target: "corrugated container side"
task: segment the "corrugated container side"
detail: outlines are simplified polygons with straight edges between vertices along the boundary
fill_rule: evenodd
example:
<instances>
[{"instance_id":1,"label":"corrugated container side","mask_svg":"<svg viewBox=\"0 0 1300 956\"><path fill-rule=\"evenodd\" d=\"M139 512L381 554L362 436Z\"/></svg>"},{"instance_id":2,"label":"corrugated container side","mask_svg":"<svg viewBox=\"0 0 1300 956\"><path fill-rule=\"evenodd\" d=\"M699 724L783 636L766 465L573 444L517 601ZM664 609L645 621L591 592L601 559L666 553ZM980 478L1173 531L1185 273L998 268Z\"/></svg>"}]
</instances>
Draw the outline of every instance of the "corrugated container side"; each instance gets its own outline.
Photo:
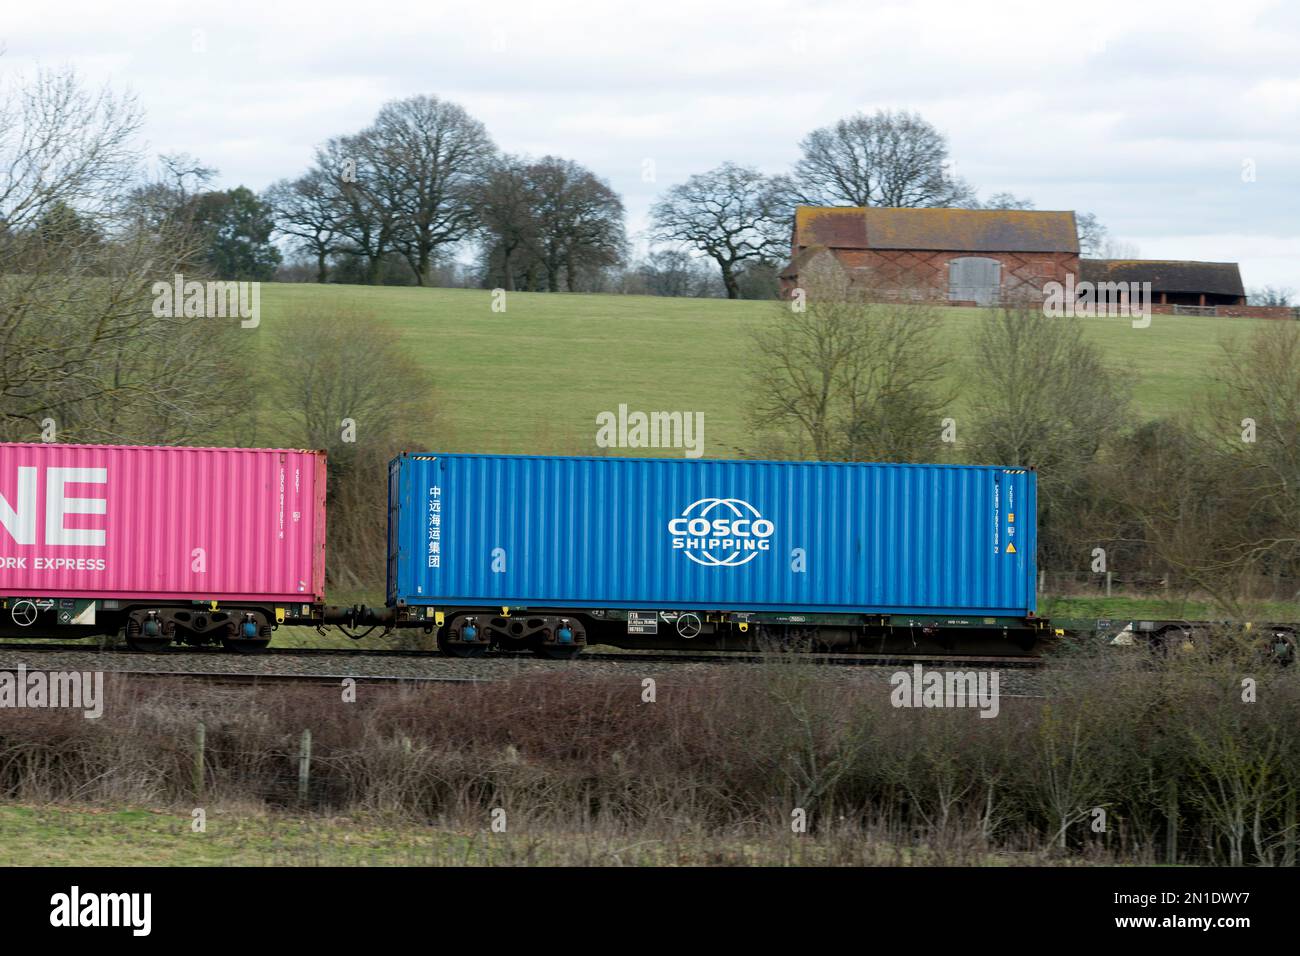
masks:
<instances>
[{"instance_id":1,"label":"corrugated container side","mask_svg":"<svg viewBox=\"0 0 1300 956\"><path fill-rule=\"evenodd\" d=\"M111 599L318 602L324 599L326 507L325 457L323 452L286 450L0 443L0 594L16 596L77 597Z\"/></svg>"},{"instance_id":2,"label":"corrugated container side","mask_svg":"<svg viewBox=\"0 0 1300 956\"><path fill-rule=\"evenodd\" d=\"M389 603L680 608L1002 616L1023 616L1035 612L1036 475L1023 469L963 466L464 455L407 455L394 461L390 474Z\"/></svg>"}]
</instances>

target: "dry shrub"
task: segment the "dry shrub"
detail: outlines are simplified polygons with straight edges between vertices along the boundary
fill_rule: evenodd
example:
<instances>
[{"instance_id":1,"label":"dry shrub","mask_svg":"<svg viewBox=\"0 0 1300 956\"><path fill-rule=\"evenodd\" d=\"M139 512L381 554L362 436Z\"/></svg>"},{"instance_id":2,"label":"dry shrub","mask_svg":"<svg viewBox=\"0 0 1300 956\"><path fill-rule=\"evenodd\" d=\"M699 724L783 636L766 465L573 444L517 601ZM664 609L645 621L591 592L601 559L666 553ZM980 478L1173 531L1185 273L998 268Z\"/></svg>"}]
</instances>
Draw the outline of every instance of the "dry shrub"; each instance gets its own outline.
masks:
<instances>
[{"instance_id":1,"label":"dry shrub","mask_svg":"<svg viewBox=\"0 0 1300 956\"><path fill-rule=\"evenodd\" d=\"M85 721L78 711L0 711L0 794L14 800L193 806L194 727L206 726L204 805L292 807L296 804L299 739L304 728L313 732L309 811L368 814L482 831L493 808L505 809L512 834L614 834L671 845L762 846L763 859L798 862L815 844L818 862L980 862L997 855L1030 854L1100 861L1294 863L1300 693L1291 674L1188 656L1166 660L1111 650L1091 661L1062 663L1042 676L1045 698L1004 698L998 718L983 719L973 710L910 710L891 707L888 682L847 679L825 669L782 663L661 676L655 703L642 702L641 677L567 672L476 684L362 689L361 702L345 705L329 687L221 688L137 678L112 678L104 718ZM806 811L812 843L803 848L790 828L794 809ZM1242 702L1242 678L1257 680L1255 703ZM1105 813L1105 830L1093 831L1098 808Z\"/></svg>"},{"instance_id":2,"label":"dry shrub","mask_svg":"<svg viewBox=\"0 0 1300 956\"><path fill-rule=\"evenodd\" d=\"M270 389L275 410L285 420L276 432L276 443L325 450L328 455L328 587L345 591L383 591L386 553L388 462L401 450L421 450L440 427L432 372L418 363L393 327L372 314L337 305L327 311L299 309L288 312L276 331L277 352L293 356L293 362L277 363Z\"/></svg>"}]
</instances>

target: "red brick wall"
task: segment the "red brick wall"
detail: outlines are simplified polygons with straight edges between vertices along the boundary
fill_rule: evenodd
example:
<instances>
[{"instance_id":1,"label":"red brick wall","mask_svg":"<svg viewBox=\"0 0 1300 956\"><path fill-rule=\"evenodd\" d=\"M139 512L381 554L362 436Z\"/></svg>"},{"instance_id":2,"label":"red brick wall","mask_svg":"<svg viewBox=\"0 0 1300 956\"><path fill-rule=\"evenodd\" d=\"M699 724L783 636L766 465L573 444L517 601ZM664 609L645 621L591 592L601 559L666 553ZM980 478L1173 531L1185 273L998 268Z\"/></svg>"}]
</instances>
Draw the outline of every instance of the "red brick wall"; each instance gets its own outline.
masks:
<instances>
[{"instance_id":1,"label":"red brick wall","mask_svg":"<svg viewBox=\"0 0 1300 956\"><path fill-rule=\"evenodd\" d=\"M951 260L973 255L1001 262L1002 293L1005 298L1026 293L1040 295L1043 284L1053 281L1064 283L1068 274L1078 272L1079 255L1070 253L973 253L957 251L863 250L835 249L833 253L854 279L882 289L916 290L924 296L947 300L949 285L948 264ZM797 279L782 281L785 293L798 285Z\"/></svg>"},{"instance_id":2,"label":"red brick wall","mask_svg":"<svg viewBox=\"0 0 1300 956\"><path fill-rule=\"evenodd\" d=\"M1280 319L1300 319L1300 310L1290 307L1277 307L1234 305L1221 305L1216 307L1206 307L1206 313L1221 317L1242 317ZM1162 304L1156 303L1151 306L1152 313L1166 315L1177 314L1178 305L1172 304Z\"/></svg>"},{"instance_id":3,"label":"red brick wall","mask_svg":"<svg viewBox=\"0 0 1300 956\"><path fill-rule=\"evenodd\" d=\"M867 283L882 291L918 292L927 298L948 301L948 264L950 260L971 255L995 259L1002 263L1002 293L1005 299L1026 292L1040 297L1043 284L1053 281L1065 283L1067 275L1073 273L1078 281L1079 256L1068 253L974 253L955 251L887 251L835 249L830 251L855 281ZM1300 319L1300 310L1288 307L1234 305L1207 306L1205 313L1225 317L1244 317L1282 319ZM781 293L788 297L800 282L800 276L782 276ZM1176 315L1176 304L1151 304L1153 314ZM974 302L949 302L953 305L974 305Z\"/></svg>"}]
</instances>

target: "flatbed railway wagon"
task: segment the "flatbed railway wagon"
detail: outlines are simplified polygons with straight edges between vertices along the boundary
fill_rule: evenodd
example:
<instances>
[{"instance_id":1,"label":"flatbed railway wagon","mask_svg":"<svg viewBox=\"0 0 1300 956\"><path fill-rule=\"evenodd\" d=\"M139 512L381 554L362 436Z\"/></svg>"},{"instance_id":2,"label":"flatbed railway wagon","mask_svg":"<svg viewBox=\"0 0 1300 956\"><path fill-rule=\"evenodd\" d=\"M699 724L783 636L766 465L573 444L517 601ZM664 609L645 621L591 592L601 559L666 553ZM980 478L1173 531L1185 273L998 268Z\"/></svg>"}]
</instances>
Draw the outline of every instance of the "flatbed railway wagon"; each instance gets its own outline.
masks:
<instances>
[{"instance_id":1,"label":"flatbed railway wagon","mask_svg":"<svg viewBox=\"0 0 1300 956\"><path fill-rule=\"evenodd\" d=\"M979 466L435 454L405 454L390 463L387 602L399 626L421 625L436 633L442 650L471 656L494 646L568 657L591 643L638 648L782 646L874 652L1032 653L1052 631L1036 614L1036 474L1028 469Z\"/></svg>"},{"instance_id":2,"label":"flatbed railway wagon","mask_svg":"<svg viewBox=\"0 0 1300 956\"><path fill-rule=\"evenodd\" d=\"M237 650L265 648L277 623L314 623L323 619L325 567L325 453L301 450L1 443L0 448L0 636L83 636L123 633L135 649L153 649L176 643L220 643Z\"/></svg>"}]
</instances>

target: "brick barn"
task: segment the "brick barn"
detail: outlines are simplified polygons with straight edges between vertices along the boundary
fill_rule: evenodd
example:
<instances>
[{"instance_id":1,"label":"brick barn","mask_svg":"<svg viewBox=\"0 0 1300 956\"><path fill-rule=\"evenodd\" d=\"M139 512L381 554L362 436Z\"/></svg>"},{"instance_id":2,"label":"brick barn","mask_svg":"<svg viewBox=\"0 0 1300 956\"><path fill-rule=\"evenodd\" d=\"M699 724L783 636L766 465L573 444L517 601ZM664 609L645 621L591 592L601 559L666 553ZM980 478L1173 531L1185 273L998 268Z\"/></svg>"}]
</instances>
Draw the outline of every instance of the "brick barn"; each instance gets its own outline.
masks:
<instances>
[{"instance_id":1,"label":"brick barn","mask_svg":"<svg viewBox=\"0 0 1300 956\"><path fill-rule=\"evenodd\" d=\"M796 211L791 261L781 274L781 291L786 296L823 275L837 277L877 295L973 305L989 305L1024 297L1041 298L1045 282L1062 282L1080 269L1076 220L1072 211L980 210L948 208L800 207Z\"/></svg>"},{"instance_id":2,"label":"brick barn","mask_svg":"<svg viewBox=\"0 0 1300 956\"><path fill-rule=\"evenodd\" d=\"M1246 294L1237 263L1164 260L1095 260L1085 259L1080 262L1079 281L1098 283L1122 282L1127 283L1151 282L1153 304L1176 305L1205 307L1246 305Z\"/></svg>"}]
</instances>

